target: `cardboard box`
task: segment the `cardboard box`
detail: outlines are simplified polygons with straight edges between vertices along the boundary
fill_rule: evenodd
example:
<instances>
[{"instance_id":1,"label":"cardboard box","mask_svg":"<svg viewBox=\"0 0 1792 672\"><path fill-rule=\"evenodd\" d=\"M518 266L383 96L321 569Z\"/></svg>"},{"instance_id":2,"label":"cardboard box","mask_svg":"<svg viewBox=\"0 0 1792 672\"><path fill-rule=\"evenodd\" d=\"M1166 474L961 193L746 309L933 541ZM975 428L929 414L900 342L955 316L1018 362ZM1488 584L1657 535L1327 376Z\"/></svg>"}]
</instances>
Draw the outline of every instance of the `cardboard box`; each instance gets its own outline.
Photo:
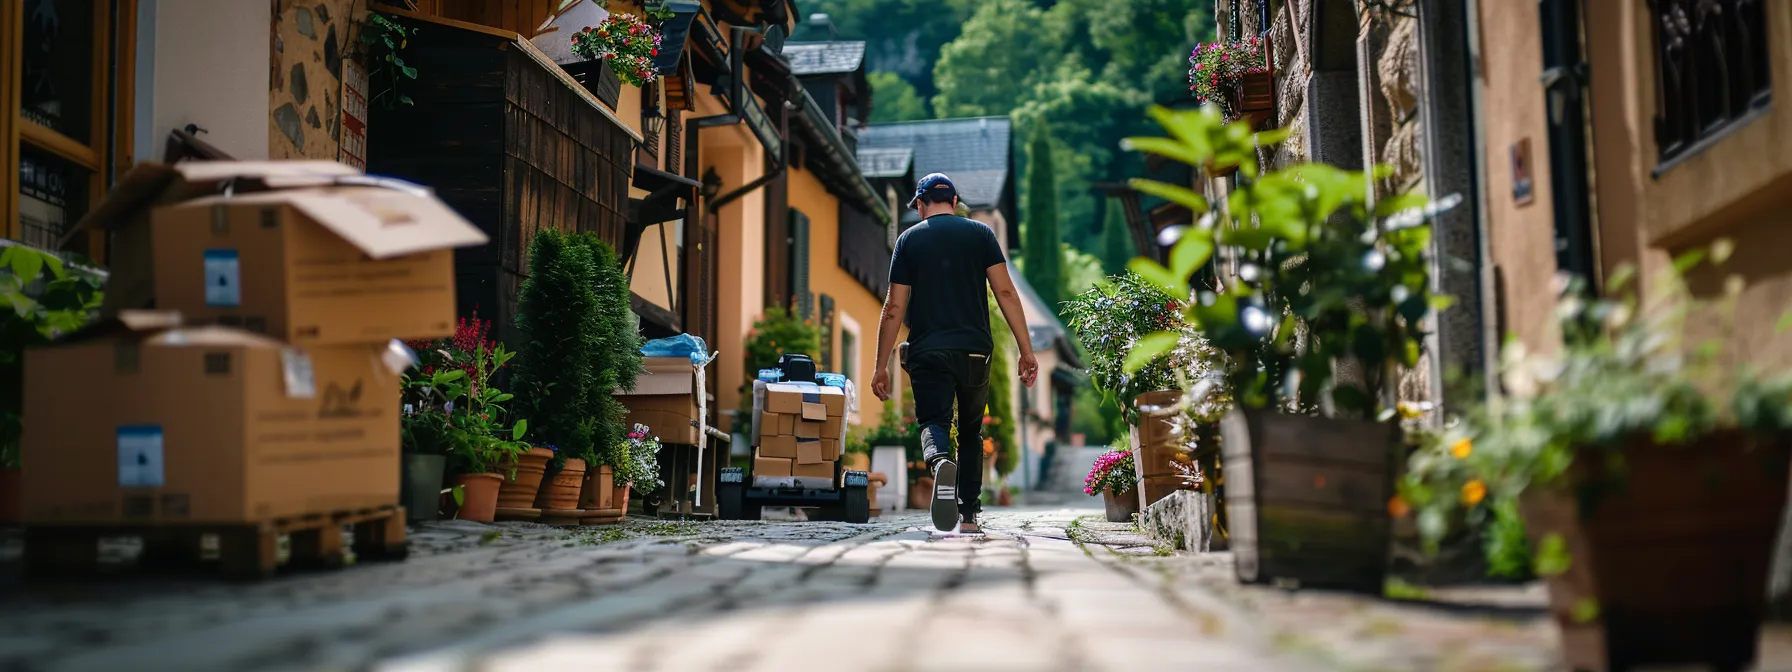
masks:
<instances>
[{"instance_id":1,"label":"cardboard box","mask_svg":"<svg viewBox=\"0 0 1792 672\"><path fill-rule=\"evenodd\" d=\"M820 423L820 437L826 439L842 439L846 432L847 425L846 418L842 416L830 416L824 422Z\"/></svg>"},{"instance_id":2,"label":"cardboard box","mask_svg":"<svg viewBox=\"0 0 1792 672\"><path fill-rule=\"evenodd\" d=\"M334 161L191 161L172 165L149 162L137 164L119 180L99 203L89 210L63 238L62 245L96 230L108 236L108 278L100 314L107 319L118 315L121 311L153 307L156 299L151 238L151 212L156 207L223 192L227 183L233 194L247 194L270 190L321 186L359 175L356 169Z\"/></svg>"},{"instance_id":3,"label":"cardboard box","mask_svg":"<svg viewBox=\"0 0 1792 672\"><path fill-rule=\"evenodd\" d=\"M802 405L806 403L822 405L824 412L819 416L810 418L818 420L828 416L845 416L846 402L844 392L838 388L822 387L799 383L772 383L765 386L765 404L761 410L766 413L775 413L795 415L807 415Z\"/></svg>"},{"instance_id":4,"label":"cardboard box","mask_svg":"<svg viewBox=\"0 0 1792 672\"><path fill-rule=\"evenodd\" d=\"M697 428L690 424L699 414L695 392L694 373L689 358L676 357L672 358L643 358L646 373L639 375L634 391L615 391L616 396L628 410L626 421L630 426L637 423L648 425L650 429L662 442L694 445L698 443Z\"/></svg>"},{"instance_id":5,"label":"cardboard box","mask_svg":"<svg viewBox=\"0 0 1792 672\"><path fill-rule=\"evenodd\" d=\"M762 416L760 427L760 436L764 437L773 436L795 436L795 416L784 414L775 414L767 413Z\"/></svg>"},{"instance_id":6,"label":"cardboard box","mask_svg":"<svg viewBox=\"0 0 1792 672\"><path fill-rule=\"evenodd\" d=\"M650 408L637 410L631 406L625 417L626 427L632 428L635 423L648 425L650 433L665 443L687 444L694 445L696 428L691 425L692 417L681 415L675 412Z\"/></svg>"},{"instance_id":7,"label":"cardboard box","mask_svg":"<svg viewBox=\"0 0 1792 672\"><path fill-rule=\"evenodd\" d=\"M776 436L774 437L763 437L759 449L759 455L778 458L791 459L798 457L796 436Z\"/></svg>"},{"instance_id":8,"label":"cardboard box","mask_svg":"<svg viewBox=\"0 0 1792 672\"><path fill-rule=\"evenodd\" d=\"M784 458L766 457L757 457L754 462L754 476L785 477L794 475L792 460Z\"/></svg>"},{"instance_id":9,"label":"cardboard box","mask_svg":"<svg viewBox=\"0 0 1792 672\"><path fill-rule=\"evenodd\" d=\"M827 439L825 438L819 441L821 448L821 459L826 460L838 460L842 457L841 445L841 441L837 439Z\"/></svg>"},{"instance_id":10,"label":"cardboard box","mask_svg":"<svg viewBox=\"0 0 1792 672\"><path fill-rule=\"evenodd\" d=\"M823 461L818 463L808 464L795 464L790 475L798 477L803 477L827 479L834 479L835 461Z\"/></svg>"},{"instance_id":11,"label":"cardboard box","mask_svg":"<svg viewBox=\"0 0 1792 672\"><path fill-rule=\"evenodd\" d=\"M220 327L162 329L124 319L106 322L53 346L33 349L25 354L23 462L32 473L23 489L26 524L137 523L259 523L275 519L399 503L399 376L379 357L384 345L363 344L297 349L263 336Z\"/></svg>"},{"instance_id":12,"label":"cardboard box","mask_svg":"<svg viewBox=\"0 0 1792 672\"><path fill-rule=\"evenodd\" d=\"M795 460L798 465L815 464L820 463L827 459L824 455L824 449L820 440L804 440L798 439L795 445L796 456Z\"/></svg>"},{"instance_id":13,"label":"cardboard box","mask_svg":"<svg viewBox=\"0 0 1792 672\"><path fill-rule=\"evenodd\" d=\"M427 192L372 186L331 186L206 197L157 208L150 217L156 307L180 311L188 322L240 327L302 346L329 345L452 336L456 313L453 248L486 243L485 234Z\"/></svg>"},{"instance_id":14,"label":"cardboard box","mask_svg":"<svg viewBox=\"0 0 1792 672\"><path fill-rule=\"evenodd\" d=\"M801 418L806 421L810 421L819 422L827 419L826 407L822 404L818 402L803 402L802 408Z\"/></svg>"},{"instance_id":15,"label":"cardboard box","mask_svg":"<svg viewBox=\"0 0 1792 672\"><path fill-rule=\"evenodd\" d=\"M794 429L794 435L799 438L812 439L817 439L821 438L823 423L803 420L795 422Z\"/></svg>"}]
</instances>

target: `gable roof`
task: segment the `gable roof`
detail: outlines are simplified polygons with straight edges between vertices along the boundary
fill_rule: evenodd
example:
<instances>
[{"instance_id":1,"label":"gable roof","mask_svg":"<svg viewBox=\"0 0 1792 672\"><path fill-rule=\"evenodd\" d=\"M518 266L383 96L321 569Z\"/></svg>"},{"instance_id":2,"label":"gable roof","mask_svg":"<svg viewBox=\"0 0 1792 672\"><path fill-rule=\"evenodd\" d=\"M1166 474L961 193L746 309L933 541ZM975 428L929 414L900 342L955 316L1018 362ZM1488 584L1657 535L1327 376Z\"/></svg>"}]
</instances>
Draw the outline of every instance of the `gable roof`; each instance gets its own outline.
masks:
<instances>
[{"instance_id":1,"label":"gable roof","mask_svg":"<svg viewBox=\"0 0 1792 672\"><path fill-rule=\"evenodd\" d=\"M867 178L899 178L908 175L913 157L913 150L906 147L881 147L871 148L860 146L856 152L856 157L862 171Z\"/></svg>"},{"instance_id":2,"label":"gable roof","mask_svg":"<svg viewBox=\"0 0 1792 672\"><path fill-rule=\"evenodd\" d=\"M788 62L792 73L799 76L848 73L858 70L864 62L866 43L862 41L833 41L829 42L787 42L783 47L781 54Z\"/></svg>"},{"instance_id":3,"label":"gable roof","mask_svg":"<svg viewBox=\"0 0 1792 672\"><path fill-rule=\"evenodd\" d=\"M913 153L913 169L917 176L940 172L951 178L965 204L975 209L989 209L999 206L1011 175L1011 121L1006 117L969 118L872 124L861 135L859 145L861 154L868 148L910 148Z\"/></svg>"}]
</instances>

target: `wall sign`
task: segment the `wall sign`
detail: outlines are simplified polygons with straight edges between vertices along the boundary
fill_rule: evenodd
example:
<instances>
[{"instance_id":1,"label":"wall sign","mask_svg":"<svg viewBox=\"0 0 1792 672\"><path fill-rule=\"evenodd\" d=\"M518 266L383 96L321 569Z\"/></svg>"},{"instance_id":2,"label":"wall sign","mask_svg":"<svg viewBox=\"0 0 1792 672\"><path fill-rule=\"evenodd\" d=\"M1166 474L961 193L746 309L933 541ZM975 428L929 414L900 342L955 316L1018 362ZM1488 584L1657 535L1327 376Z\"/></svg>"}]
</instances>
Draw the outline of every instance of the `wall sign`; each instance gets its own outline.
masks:
<instances>
[{"instance_id":1,"label":"wall sign","mask_svg":"<svg viewBox=\"0 0 1792 672\"><path fill-rule=\"evenodd\" d=\"M368 86L368 76L353 61L344 60L342 64L342 113L338 162L366 171L366 132L368 111L366 93Z\"/></svg>"},{"instance_id":2,"label":"wall sign","mask_svg":"<svg viewBox=\"0 0 1792 672\"><path fill-rule=\"evenodd\" d=\"M1514 202L1519 206L1528 205L1534 201L1533 193L1531 140L1527 137L1512 145L1511 150L1512 189Z\"/></svg>"}]
</instances>

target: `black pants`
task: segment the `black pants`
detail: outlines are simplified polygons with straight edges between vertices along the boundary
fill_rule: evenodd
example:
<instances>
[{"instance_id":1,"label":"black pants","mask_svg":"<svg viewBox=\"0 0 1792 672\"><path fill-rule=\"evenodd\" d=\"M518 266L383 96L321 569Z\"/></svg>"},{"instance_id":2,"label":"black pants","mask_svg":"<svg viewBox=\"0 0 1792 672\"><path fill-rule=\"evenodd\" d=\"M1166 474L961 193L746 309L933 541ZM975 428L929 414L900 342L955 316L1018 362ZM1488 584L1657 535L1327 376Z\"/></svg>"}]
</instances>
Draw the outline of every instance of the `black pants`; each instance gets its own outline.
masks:
<instances>
[{"instance_id":1,"label":"black pants","mask_svg":"<svg viewBox=\"0 0 1792 672\"><path fill-rule=\"evenodd\" d=\"M930 468L938 459L952 457L950 425L955 419L958 433L956 447L960 512L968 521L979 512L984 471L981 430L987 401L990 376L990 356L986 353L944 350L908 353L905 348L903 364L913 387L916 421L921 426L924 457Z\"/></svg>"}]
</instances>

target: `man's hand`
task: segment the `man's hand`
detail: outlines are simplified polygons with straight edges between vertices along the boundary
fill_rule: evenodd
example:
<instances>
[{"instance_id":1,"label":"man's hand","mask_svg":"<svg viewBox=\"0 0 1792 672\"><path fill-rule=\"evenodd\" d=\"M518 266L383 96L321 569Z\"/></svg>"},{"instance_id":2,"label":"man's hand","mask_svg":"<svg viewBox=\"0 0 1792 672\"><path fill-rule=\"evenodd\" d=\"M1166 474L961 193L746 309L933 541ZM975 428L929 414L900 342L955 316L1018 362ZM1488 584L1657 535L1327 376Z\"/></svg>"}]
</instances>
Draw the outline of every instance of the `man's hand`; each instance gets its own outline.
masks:
<instances>
[{"instance_id":1,"label":"man's hand","mask_svg":"<svg viewBox=\"0 0 1792 672\"><path fill-rule=\"evenodd\" d=\"M1018 374L1025 386L1032 388L1036 380L1038 365L1036 358L1030 351L1021 355L1018 362Z\"/></svg>"},{"instance_id":2,"label":"man's hand","mask_svg":"<svg viewBox=\"0 0 1792 672\"><path fill-rule=\"evenodd\" d=\"M872 390L875 396L882 401L887 401L891 398L890 391L890 376L887 368L880 367L874 375L872 383Z\"/></svg>"}]
</instances>

